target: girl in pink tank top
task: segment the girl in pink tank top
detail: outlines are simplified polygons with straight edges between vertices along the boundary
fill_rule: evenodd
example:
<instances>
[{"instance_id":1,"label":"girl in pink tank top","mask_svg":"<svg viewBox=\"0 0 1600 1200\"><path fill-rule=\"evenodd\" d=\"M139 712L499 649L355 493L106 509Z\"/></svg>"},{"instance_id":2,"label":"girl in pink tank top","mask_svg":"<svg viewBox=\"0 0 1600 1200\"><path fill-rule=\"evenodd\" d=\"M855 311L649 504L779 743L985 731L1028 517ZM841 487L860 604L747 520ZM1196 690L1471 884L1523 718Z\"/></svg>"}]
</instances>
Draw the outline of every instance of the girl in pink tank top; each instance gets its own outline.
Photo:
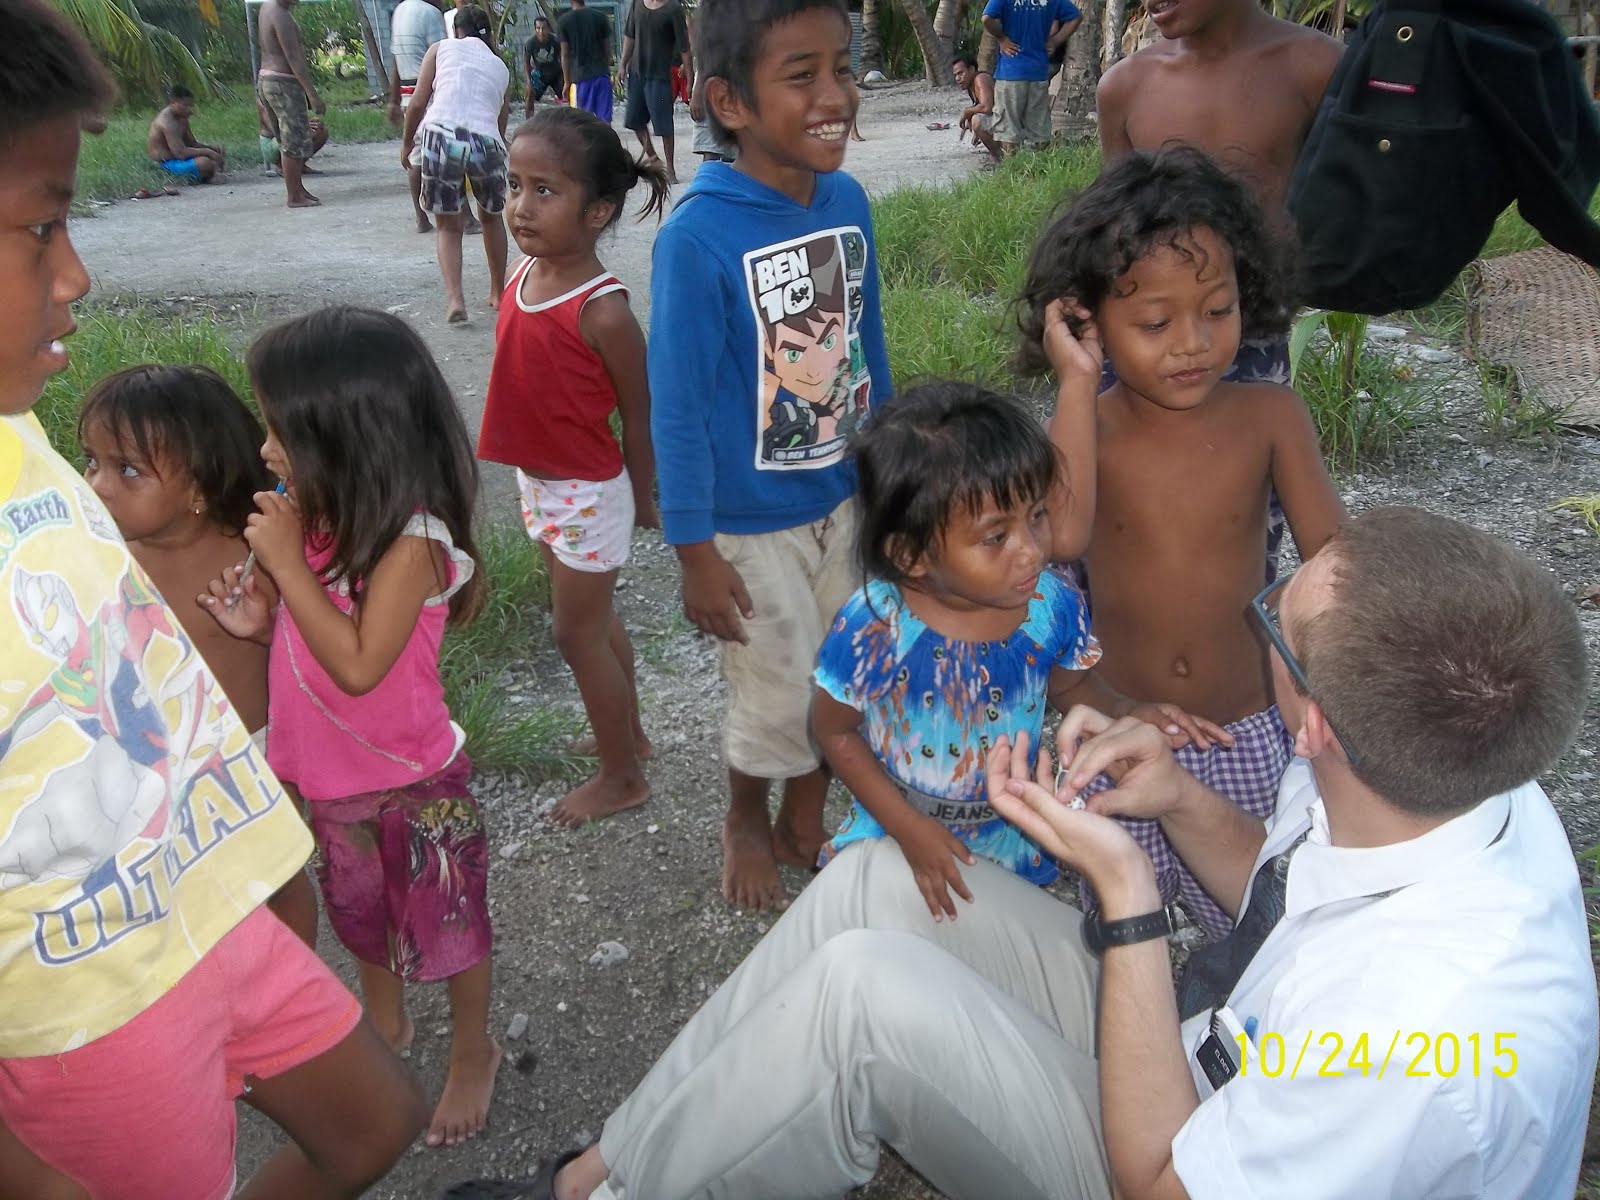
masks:
<instances>
[{"instance_id":1,"label":"girl in pink tank top","mask_svg":"<svg viewBox=\"0 0 1600 1200\"><path fill-rule=\"evenodd\" d=\"M357 961L366 1011L390 1044L402 1050L413 1036L403 992L404 982L447 979L453 1023L449 1073L428 1134L430 1145L454 1144L474 1135L484 1124L501 1050L488 1034L491 934L486 899L487 843L459 727L451 720L438 668L445 625L469 621L481 607L484 590L470 525L479 477L469 438L445 380L420 337L398 317L363 309L336 306L284 322L261 334L247 356L252 385L269 432L261 456L285 487L258 495L245 532L256 566L232 568L202 601L228 632L269 644L268 762L302 796L320 852L319 880L330 925Z\"/></svg>"}]
</instances>

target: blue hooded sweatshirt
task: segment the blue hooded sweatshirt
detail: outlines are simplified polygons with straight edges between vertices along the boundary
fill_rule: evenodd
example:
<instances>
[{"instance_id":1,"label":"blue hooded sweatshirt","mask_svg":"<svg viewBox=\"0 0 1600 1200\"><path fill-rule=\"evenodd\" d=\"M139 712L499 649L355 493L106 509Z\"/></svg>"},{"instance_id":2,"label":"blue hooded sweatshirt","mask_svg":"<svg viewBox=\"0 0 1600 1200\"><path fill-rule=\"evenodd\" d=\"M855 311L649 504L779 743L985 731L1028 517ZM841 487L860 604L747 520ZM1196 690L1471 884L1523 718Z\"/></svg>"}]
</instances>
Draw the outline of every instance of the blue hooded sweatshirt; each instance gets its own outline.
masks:
<instances>
[{"instance_id":1,"label":"blue hooded sweatshirt","mask_svg":"<svg viewBox=\"0 0 1600 1200\"><path fill-rule=\"evenodd\" d=\"M653 435L665 538L672 545L708 541L715 533L756 534L797 527L823 518L854 492L855 477L845 444L873 406L889 396L890 382L880 307L877 263L866 192L845 173L818 174L812 203L806 207L723 163L702 165L654 243L648 359Z\"/></svg>"}]
</instances>

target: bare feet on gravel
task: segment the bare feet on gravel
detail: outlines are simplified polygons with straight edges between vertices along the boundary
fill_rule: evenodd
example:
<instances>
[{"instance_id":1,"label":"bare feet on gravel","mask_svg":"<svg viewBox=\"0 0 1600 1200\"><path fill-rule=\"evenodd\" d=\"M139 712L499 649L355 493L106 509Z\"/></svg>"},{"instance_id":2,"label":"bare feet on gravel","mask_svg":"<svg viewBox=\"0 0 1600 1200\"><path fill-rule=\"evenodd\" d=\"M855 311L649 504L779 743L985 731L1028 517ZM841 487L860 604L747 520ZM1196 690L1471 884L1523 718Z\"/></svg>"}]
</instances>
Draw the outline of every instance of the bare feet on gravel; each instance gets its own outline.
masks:
<instances>
[{"instance_id":1,"label":"bare feet on gravel","mask_svg":"<svg viewBox=\"0 0 1600 1200\"><path fill-rule=\"evenodd\" d=\"M454 1146L474 1137L485 1128L496 1076L502 1057L501 1047L491 1038L485 1037L483 1045L463 1051L453 1044L450 1064L445 1084L426 1136L426 1142L430 1147Z\"/></svg>"},{"instance_id":2,"label":"bare feet on gravel","mask_svg":"<svg viewBox=\"0 0 1600 1200\"><path fill-rule=\"evenodd\" d=\"M723 894L730 903L758 911L781 910L788 906L788 899L774 859L772 827L764 806L759 810L736 805L730 807L723 827Z\"/></svg>"},{"instance_id":3,"label":"bare feet on gravel","mask_svg":"<svg viewBox=\"0 0 1600 1200\"><path fill-rule=\"evenodd\" d=\"M464 307L460 308L452 308L447 311L447 324L461 324L466 323L468 319L468 315Z\"/></svg>"},{"instance_id":4,"label":"bare feet on gravel","mask_svg":"<svg viewBox=\"0 0 1600 1200\"><path fill-rule=\"evenodd\" d=\"M802 831L786 820L784 811L780 810L778 819L774 825L771 840L773 857L779 864L806 870L815 870L822 840L815 831Z\"/></svg>"},{"instance_id":5,"label":"bare feet on gravel","mask_svg":"<svg viewBox=\"0 0 1600 1200\"><path fill-rule=\"evenodd\" d=\"M549 817L552 822L563 827L573 828L644 804L650 798L650 785L641 773L636 771L626 775L597 775L571 791L556 804Z\"/></svg>"},{"instance_id":6,"label":"bare feet on gravel","mask_svg":"<svg viewBox=\"0 0 1600 1200\"><path fill-rule=\"evenodd\" d=\"M427 215L423 214L418 214L416 218L416 233L423 234L433 232L433 226Z\"/></svg>"},{"instance_id":7,"label":"bare feet on gravel","mask_svg":"<svg viewBox=\"0 0 1600 1200\"><path fill-rule=\"evenodd\" d=\"M307 191L303 191L300 195L288 201L287 206L291 208L307 208L319 206L322 201Z\"/></svg>"},{"instance_id":8,"label":"bare feet on gravel","mask_svg":"<svg viewBox=\"0 0 1600 1200\"><path fill-rule=\"evenodd\" d=\"M569 753L577 757L588 758L598 757L598 746L595 736L591 733L578 738L568 745ZM643 732L635 732L635 756L640 762L649 760L653 755L653 745Z\"/></svg>"}]
</instances>

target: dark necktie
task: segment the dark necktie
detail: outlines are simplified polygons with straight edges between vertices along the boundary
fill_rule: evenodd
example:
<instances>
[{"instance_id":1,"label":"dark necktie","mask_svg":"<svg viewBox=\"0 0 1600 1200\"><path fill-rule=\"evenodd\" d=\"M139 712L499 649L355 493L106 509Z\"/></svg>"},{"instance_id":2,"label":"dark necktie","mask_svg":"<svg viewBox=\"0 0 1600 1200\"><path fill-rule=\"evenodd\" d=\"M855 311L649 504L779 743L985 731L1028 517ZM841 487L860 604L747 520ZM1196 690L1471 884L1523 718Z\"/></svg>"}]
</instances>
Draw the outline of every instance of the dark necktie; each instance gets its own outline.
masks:
<instances>
[{"instance_id":1,"label":"dark necktie","mask_svg":"<svg viewBox=\"0 0 1600 1200\"><path fill-rule=\"evenodd\" d=\"M1219 941L1197 947L1191 954L1178 983L1177 994L1180 1017L1184 1019L1224 1004L1249 964L1275 926L1283 919L1286 909L1286 883L1291 857L1304 841L1307 833L1302 833L1287 849L1262 863L1254 877L1245 911L1234 929Z\"/></svg>"}]
</instances>

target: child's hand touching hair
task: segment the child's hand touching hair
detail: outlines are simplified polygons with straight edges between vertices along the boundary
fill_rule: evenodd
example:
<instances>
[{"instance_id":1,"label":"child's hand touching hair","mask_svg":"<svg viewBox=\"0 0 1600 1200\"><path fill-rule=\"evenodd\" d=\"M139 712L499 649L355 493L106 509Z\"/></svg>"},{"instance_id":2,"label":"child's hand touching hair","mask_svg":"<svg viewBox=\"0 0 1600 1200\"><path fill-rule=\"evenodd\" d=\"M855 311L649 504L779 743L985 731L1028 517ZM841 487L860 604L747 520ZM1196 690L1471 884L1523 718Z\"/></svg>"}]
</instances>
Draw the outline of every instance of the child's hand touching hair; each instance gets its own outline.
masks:
<instances>
[{"instance_id":1,"label":"child's hand touching hair","mask_svg":"<svg viewBox=\"0 0 1600 1200\"><path fill-rule=\"evenodd\" d=\"M1105 355L1098 328L1091 313L1072 296L1053 300L1044 312L1042 347L1060 384L1075 380L1089 380L1097 392ZM1073 324L1078 327L1074 334Z\"/></svg>"}]
</instances>

